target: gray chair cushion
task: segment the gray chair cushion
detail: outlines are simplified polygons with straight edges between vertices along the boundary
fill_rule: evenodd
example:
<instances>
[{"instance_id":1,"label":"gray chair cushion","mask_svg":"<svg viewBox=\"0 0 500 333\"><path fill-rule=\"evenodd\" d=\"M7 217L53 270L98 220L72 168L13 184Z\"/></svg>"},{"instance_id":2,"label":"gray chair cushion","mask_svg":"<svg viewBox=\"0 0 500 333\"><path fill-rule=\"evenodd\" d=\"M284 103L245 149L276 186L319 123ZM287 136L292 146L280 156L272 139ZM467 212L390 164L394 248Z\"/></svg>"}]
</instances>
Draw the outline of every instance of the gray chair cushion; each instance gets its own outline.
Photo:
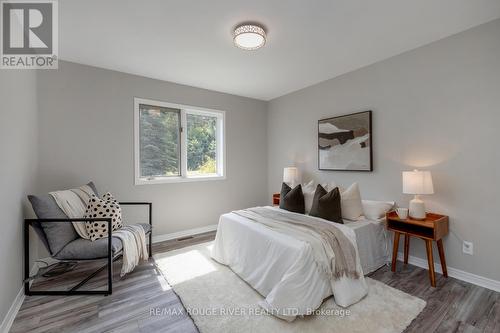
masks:
<instances>
[{"instance_id":1,"label":"gray chair cushion","mask_svg":"<svg viewBox=\"0 0 500 333\"><path fill-rule=\"evenodd\" d=\"M42 239L45 245L48 243L50 254L55 255L70 242L80 237L76 232L71 222L43 222L40 223L46 238L46 240ZM49 194L39 196L33 195L28 195L29 200L37 217L40 218L67 218L67 216L59 207L52 196ZM97 195L97 191L93 182L89 182L87 185L91 187ZM37 232L39 236L43 236L41 233Z\"/></svg>"},{"instance_id":2,"label":"gray chair cushion","mask_svg":"<svg viewBox=\"0 0 500 333\"><path fill-rule=\"evenodd\" d=\"M65 246L55 257L56 259L63 260L78 260L91 259L106 258L108 254L108 237L102 238L92 242L92 241L80 238L74 240ZM112 247L113 255L121 251L123 247L120 239L116 237L112 237ZM143 227L147 234L151 229L150 224L138 224Z\"/></svg>"},{"instance_id":3,"label":"gray chair cushion","mask_svg":"<svg viewBox=\"0 0 500 333\"><path fill-rule=\"evenodd\" d=\"M42 243L48 252L51 253L50 247L48 243L47 238L40 222L32 222L31 225L34 229L34 230L42 242Z\"/></svg>"},{"instance_id":4,"label":"gray chair cushion","mask_svg":"<svg viewBox=\"0 0 500 333\"><path fill-rule=\"evenodd\" d=\"M51 254L57 254L65 245L79 237L74 228L71 222L40 222L41 225L47 239L47 240ZM29 195L28 198L32 206L34 211L38 218L68 218L61 209L60 209L51 195L48 194L40 196Z\"/></svg>"}]
</instances>

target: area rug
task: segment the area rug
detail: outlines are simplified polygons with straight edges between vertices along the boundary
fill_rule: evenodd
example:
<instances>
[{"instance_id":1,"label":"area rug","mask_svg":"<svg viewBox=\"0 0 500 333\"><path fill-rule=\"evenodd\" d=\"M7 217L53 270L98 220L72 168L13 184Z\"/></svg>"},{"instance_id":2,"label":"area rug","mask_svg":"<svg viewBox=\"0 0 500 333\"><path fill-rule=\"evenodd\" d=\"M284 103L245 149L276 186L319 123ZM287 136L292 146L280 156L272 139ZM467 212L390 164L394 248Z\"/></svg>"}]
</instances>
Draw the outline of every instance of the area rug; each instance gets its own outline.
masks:
<instances>
[{"instance_id":1,"label":"area rug","mask_svg":"<svg viewBox=\"0 0 500 333\"><path fill-rule=\"evenodd\" d=\"M159 254L154 256L157 265L185 306L185 311L189 313L202 333L227 332L342 332L401 333L423 309L427 305L425 301L388 286L380 282L367 278L369 293L363 300L345 309L338 307L331 296L324 302L316 314L299 318L292 322L287 322L264 313L257 304L263 297L228 268L211 259L210 254L213 241ZM156 315L179 315L176 309L154 309Z\"/></svg>"}]
</instances>

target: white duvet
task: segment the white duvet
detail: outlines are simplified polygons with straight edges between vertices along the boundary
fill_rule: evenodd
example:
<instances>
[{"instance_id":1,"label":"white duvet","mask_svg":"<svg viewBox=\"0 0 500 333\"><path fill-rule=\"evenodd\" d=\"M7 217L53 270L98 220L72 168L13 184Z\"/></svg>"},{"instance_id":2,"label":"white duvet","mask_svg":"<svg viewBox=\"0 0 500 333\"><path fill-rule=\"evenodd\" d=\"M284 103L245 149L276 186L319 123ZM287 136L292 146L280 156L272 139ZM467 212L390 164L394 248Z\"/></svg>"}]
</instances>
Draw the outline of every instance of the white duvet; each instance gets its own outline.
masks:
<instances>
[{"instance_id":1,"label":"white duvet","mask_svg":"<svg viewBox=\"0 0 500 333\"><path fill-rule=\"evenodd\" d=\"M346 307L357 302L367 294L368 288L363 276L358 279L351 279L344 277L336 281L332 281L319 273L315 264L311 247L308 243L297 239L290 235L286 235L272 230L262 224L256 223L233 213L221 215L211 257L220 263L228 266L244 280L266 298L259 304L274 315L287 320L292 320L298 315L307 315L318 308L326 297L334 295L335 301L338 305ZM338 226L354 245L356 252L358 271L362 272L354 230L338 223ZM262 233L266 233L266 237L262 237Z\"/></svg>"}]
</instances>

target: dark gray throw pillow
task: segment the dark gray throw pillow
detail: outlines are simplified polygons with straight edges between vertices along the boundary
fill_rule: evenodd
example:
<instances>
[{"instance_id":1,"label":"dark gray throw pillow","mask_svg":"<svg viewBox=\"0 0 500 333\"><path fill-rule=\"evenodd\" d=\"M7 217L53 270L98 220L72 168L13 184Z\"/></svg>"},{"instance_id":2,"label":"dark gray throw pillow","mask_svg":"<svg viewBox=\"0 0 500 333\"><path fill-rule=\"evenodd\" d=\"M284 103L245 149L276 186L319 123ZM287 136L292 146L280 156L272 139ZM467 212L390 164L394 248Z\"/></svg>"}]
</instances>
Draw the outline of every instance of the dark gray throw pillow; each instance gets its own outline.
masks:
<instances>
[{"instance_id":1,"label":"dark gray throw pillow","mask_svg":"<svg viewBox=\"0 0 500 333\"><path fill-rule=\"evenodd\" d=\"M285 183L283 183L280 194L280 208L293 212L298 213L305 214L305 203L301 185L298 185L293 189Z\"/></svg>"},{"instance_id":2,"label":"dark gray throw pillow","mask_svg":"<svg viewBox=\"0 0 500 333\"><path fill-rule=\"evenodd\" d=\"M42 222L41 225L47 240L50 252L53 255L57 254L60 250L70 242L78 238L79 236L75 230L71 222ZM40 218L67 218L67 216L59 207L53 197L49 194L43 195L28 195L29 200L37 217ZM97 191L93 181L87 184L97 195Z\"/></svg>"},{"instance_id":3,"label":"dark gray throw pillow","mask_svg":"<svg viewBox=\"0 0 500 333\"><path fill-rule=\"evenodd\" d=\"M310 211L309 215L321 218L338 223L343 224L343 221L341 211L341 196L338 187L334 188L332 191L328 192L319 184L318 184L314 195L312 207Z\"/></svg>"}]
</instances>

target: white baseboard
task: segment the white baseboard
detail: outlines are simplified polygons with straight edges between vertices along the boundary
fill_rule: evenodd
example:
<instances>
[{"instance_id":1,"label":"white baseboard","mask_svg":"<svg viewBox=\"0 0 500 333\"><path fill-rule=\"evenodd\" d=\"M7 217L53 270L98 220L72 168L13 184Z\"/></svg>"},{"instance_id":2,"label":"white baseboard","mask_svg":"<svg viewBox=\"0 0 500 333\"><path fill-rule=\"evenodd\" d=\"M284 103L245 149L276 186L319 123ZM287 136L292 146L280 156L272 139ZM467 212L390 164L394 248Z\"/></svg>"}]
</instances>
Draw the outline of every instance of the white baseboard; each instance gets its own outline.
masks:
<instances>
[{"instance_id":1,"label":"white baseboard","mask_svg":"<svg viewBox=\"0 0 500 333\"><path fill-rule=\"evenodd\" d=\"M24 289L24 283L23 283L10 308L3 320L0 326L0 333L8 333L23 303L25 298ZM30 277L36 274L40 268L38 264L35 262L30 272ZM51 260L51 258L45 258L41 260ZM30 285L31 285L33 281L30 281Z\"/></svg>"},{"instance_id":2,"label":"white baseboard","mask_svg":"<svg viewBox=\"0 0 500 333\"><path fill-rule=\"evenodd\" d=\"M11 306L3 320L0 326L0 332L3 333L8 333L17 314L22 305L25 298L24 291L24 286L22 287L18 293L14 300L14 301Z\"/></svg>"},{"instance_id":3,"label":"white baseboard","mask_svg":"<svg viewBox=\"0 0 500 333\"><path fill-rule=\"evenodd\" d=\"M190 229L178 232L154 236L153 237L153 243L156 243L174 239L179 238L191 236L198 234L207 232L214 231L217 229L217 224L213 224L215 225L210 225L198 228Z\"/></svg>"},{"instance_id":4,"label":"white baseboard","mask_svg":"<svg viewBox=\"0 0 500 333\"><path fill-rule=\"evenodd\" d=\"M465 282L466 282L489 289L500 293L500 281L495 280L477 275L461 270L448 266L447 269L449 276ZM408 263L422 268L428 269L428 263L426 259L423 259L410 255L408 259ZM438 261L434 263L434 268L436 272L442 274L441 265L438 259ZM398 252L398 260L403 262L404 258L404 254L402 252Z\"/></svg>"}]
</instances>

